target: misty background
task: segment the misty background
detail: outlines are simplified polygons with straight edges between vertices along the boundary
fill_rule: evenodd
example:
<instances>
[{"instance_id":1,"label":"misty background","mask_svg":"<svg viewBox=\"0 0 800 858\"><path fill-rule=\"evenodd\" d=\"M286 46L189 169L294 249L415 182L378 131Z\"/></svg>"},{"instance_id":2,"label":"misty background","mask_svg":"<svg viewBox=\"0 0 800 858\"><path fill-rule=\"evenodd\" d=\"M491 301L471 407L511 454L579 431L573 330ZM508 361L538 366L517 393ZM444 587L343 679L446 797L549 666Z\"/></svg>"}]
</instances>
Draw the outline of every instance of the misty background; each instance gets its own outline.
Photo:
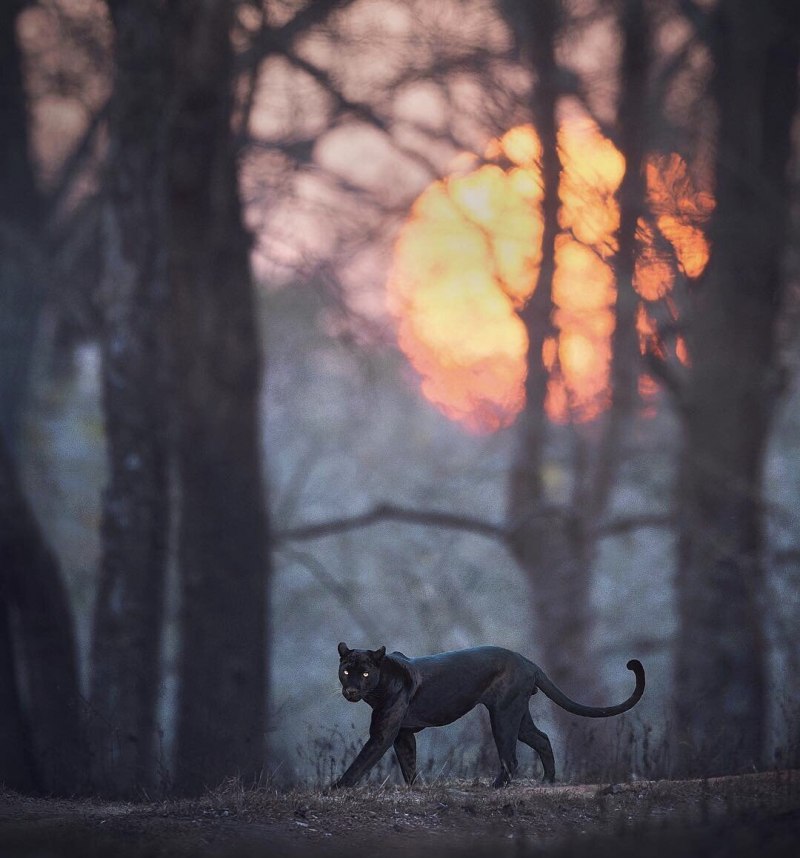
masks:
<instances>
[{"instance_id":1,"label":"misty background","mask_svg":"<svg viewBox=\"0 0 800 858\"><path fill-rule=\"evenodd\" d=\"M142 789L196 791L231 776L291 783L339 775L367 734L370 709L343 701L336 676L338 643L420 655L486 643L516 649L542 666L571 697L587 704L617 703L631 692L628 658L641 658L647 673L646 697L627 718L576 725L540 694L530 702L534 719L553 739L559 778L647 777L798 765L800 398L797 387L797 69L800 17L791 3L582 0L535 3L484 0L212 3L201 13L190 2L42 0L5 4L1 14L4 114L2 229L3 567L3 772L0 779L17 788L137 795ZM398 343L399 313L385 298L396 242L417 198L434 182L487 164L489 143L522 124L533 124L541 141L543 249L534 297L515 308L526 329L525 402L500 428L476 431L424 397L420 373ZM555 420L547 413L543 339L557 335L550 283L558 207L557 116L564 101L594 121L631 164L619 188L618 245L606 262L616 274L607 388L596 416ZM707 228L712 258L699 279L686 275L662 234L658 251L677 271L671 293L647 304L659 330L648 346L636 335L633 266L648 199L642 178L648 152L678 152L717 204ZM484 712L418 738L424 776L488 776L493 752ZM520 755L522 776L539 776L528 751ZM743 55L758 86L739 86ZM689 341L689 363L675 356L679 337ZM389 753L377 780L395 770ZM72 668L47 657L57 649Z\"/></svg>"}]
</instances>

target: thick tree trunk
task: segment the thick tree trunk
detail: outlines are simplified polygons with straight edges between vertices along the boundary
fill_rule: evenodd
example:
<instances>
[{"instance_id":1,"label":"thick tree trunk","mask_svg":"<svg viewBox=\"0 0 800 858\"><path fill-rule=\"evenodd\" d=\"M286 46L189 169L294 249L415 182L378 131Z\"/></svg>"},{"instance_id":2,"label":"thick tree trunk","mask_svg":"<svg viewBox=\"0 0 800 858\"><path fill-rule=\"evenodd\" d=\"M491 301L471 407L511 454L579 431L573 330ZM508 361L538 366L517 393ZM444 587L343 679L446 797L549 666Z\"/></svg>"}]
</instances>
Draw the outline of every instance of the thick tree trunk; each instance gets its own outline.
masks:
<instances>
[{"instance_id":1,"label":"thick tree trunk","mask_svg":"<svg viewBox=\"0 0 800 858\"><path fill-rule=\"evenodd\" d=\"M4 686L2 726L7 732L0 739L0 756L12 764L11 776L21 788L36 787L48 793L67 795L81 791L87 784L88 759L84 742L75 639L68 599L60 578L56 560L47 545L22 491L13 461L4 442L0 436L0 610L0 645L4 650L0 659L0 682ZM11 741L19 741L18 749L8 746Z\"/></svg>"},{"instance_id":2,"label":"thick tree trunk","mask_svg":"<svg viewBox=\"0 0 800 858\"><path fill-rule=\"evenodd\" d=\"M800 56L800 11L792 0L755 4L742 0L729 0L719 6L720 25L714 48L716 96L719 110L716 207L712 225L712 256L694 301L688 339L692 371L686 395L685 433L678 490L679 546L677 589L679 620L674 683L679 744L678 765L682 772L700 771L707 774L751 768L763 762L766 713L767 657L763 624L764 599L762 473L771 420L778 395L777 325L783 294L781 263L786 237L788 198L786 171L790 150L790 131L797 107L798 60Z\"/></svg>"},{"instance_id":3,"label":"thick tree trunk","mask_svg":"<svg viewBox=\"0 0 800 858\"><path fill-rule=\"evenodd\" d=\"M6 582L0 578L0 699L3 703L0 707L0 777L5 787L24 793L31 793L36 787L36 771L30 734L20 697L14 643L11 632L11 607L6 589Z\"/></svg>"},{"instance_id":4,"label":"thick tree trunk","mask_svg":"<svg viewBox=\"0 0 800 858\"><path fill-rule=\"evenodd\" d=\"M44 258L39 232L41 225L41 202L30 158L27 113L20 52L16 36L17 17L25 4L21 2L0 3L0 185L0 327L0 579L0 778L19 789L68 794L80 790L86 783L87 756L83 738L74 634L68 599L60 579L57 562L44 539L21 488L14 456L18 440L42 298Z\"/></svg>"},{"instance_id":5,"label":"thick tree trunk","mask_svg":"<svg viewBox=\"0 0 800 858\"><path fill-rule=\"evenodd\" d=\"M16 20L22 3L4 3L0 12L0 81L0 124L4 130L0 138L0 172L4 191L0 198L0 401L3 405L0 415L0 444L4 445L5 467L13 467L6 451L16 445L20 412L30 363L29 351L33 336L31 307L35 306L35 283L26 249L37 221L37 211L30 205L37 197L28 151L27 113L22 80L21 59L16 37ZM0 776L9 787L28 793L34 786L35 779L31 745L20 698L17 672L18 668L11 628L11 605L6 574L0 571L0 667ZM10 504L12 500L5 498L0 503ZM7 491L6 474L2 490Z\"/></svg>"},{"instance_id":6,"label":"thick tree trunk","mask_svg":"<svg viewBox=\"0 0 800 858\"><path fill-rule=\"evenodd\" d=\"M39 236L41 217L41 200L30 159L28 121L20 52L16 36L17 16L25 4L10 1L0 5L0 82L0 186L3 190L0 196L0 404L0 428L13 455L16 449L22 411L26 397L35 335L43 296L41 271L43 259Z\"/></svg>"},{"instance_id":7,"label":"thick tree trunk","mask_svg":"<svg viewBox=\"0 0 800 858\"><path fill-rule=\"evenodd\" d=\"M168 504L165 423L163 319L166 308L164 182L164 141L168 51L162 2L158 0L120 0L110 3L116 38L116 76L110 123L111 138L106 198L102 217L105 268L102 287L103 329L102 333L103 385L110 478L104 494L102 529L103 546L92 649L91 697L94 716L95 763L98 786L115 795L129 795L152 784L156 759L156 710L160 678L159 668L168 521Z\"/></svg>"},{"instance_id":8,"label":"thick tree trunk","mask_svg":"<svg viewBox=\"0 0 800 858\"><path fill-rule=\"evenodd\" d=\"M258 416L262 365L257 336L253 288L249 264L250 238L244 227L230 130L233 101L233 57L229 34L233 4L217 0L198 10L195 3L177 2L174 57L180 75L174 112L169 170L171 319L174 346L177 464L182 494L178 539L182 644L180 660L176 782L182 792L197 792L230 776L257 778L264 763L265 714L267 670L266 599L270 569L269 534Z\"/></svg>"}]
</instances>

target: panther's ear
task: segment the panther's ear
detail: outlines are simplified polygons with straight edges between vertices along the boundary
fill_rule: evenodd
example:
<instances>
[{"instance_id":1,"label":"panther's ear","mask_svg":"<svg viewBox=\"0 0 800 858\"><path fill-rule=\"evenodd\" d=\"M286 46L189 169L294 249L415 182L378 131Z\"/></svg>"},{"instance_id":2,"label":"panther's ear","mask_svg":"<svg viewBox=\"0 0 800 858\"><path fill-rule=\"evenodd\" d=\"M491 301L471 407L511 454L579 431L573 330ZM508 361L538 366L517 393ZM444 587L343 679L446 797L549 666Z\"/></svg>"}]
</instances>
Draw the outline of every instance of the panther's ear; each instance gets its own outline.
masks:
<instances>
[{"instance_id":1,"label":"panther's ear","mask_svg":"<svg viewBox=\"0 0 800 858\"><path fill-rule=\"evenodd\" d=\"M376 651L370 651L370 655L372 659L375 663L379 665L382 661L385 655L387 647L383 646Z\"/></svg>"},{"instance_id":2,"label":"panther's ear","mask_svg":"<svg viewBox=\"0 0 800 858\"><path fill-rule=\"evenodd\" d=\"M344 658L352 652L343 641L338 644L338 651L340 658Z\"/></svg>"}]
</instances>

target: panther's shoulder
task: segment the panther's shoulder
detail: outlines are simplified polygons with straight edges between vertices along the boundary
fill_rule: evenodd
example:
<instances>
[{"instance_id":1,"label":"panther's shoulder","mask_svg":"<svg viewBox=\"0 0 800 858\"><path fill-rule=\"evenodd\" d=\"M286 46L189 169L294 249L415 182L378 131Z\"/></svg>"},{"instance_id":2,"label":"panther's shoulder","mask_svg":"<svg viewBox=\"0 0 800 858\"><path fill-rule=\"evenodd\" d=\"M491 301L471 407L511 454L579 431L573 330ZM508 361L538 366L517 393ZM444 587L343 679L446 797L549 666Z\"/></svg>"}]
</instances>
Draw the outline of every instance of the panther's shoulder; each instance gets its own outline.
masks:
<instances>
[{"instance_id":1,"label":"panther's shoulder","mask_svg":"<svg viewBox=\"0 0 800 858\"><path fill-rule=\"evenodd\" d=\"M408 657L403 653L399 651L394 651L385 657L397 670L403 674L407 683L410 687L412 695L419 685L420 679L419 671L414 664L414 660Z\"/></svg>"}]
</instances>

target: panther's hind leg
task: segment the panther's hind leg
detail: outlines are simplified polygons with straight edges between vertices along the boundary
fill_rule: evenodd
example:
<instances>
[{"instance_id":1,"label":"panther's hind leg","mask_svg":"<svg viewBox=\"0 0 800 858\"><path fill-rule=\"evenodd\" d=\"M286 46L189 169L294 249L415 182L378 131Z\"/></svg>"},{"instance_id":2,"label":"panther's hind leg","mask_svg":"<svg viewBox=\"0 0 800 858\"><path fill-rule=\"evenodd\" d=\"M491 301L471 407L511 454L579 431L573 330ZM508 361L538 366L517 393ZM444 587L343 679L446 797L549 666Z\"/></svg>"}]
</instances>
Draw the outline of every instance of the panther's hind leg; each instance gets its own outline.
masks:
<instances>
[{"instance_id":1,"label":"panther's hind leg","mask_svg":"<svg viewBox=\"0 0 800 858\"><path fill-rule=\"evenodd\" d=\"M518 736L519 740L534 749L540 757L544 770L543 781L553 783L555 779L554 755L550 741L547 735L536 727L529 712L527 706L520 725Z\"/></svg>"},{"instance_id":2,"label":"panther's hind leg","mask_svg":"<svg viewBox=\"0 0 800 858\"><path fill-rule=\"evenodd\" d=\"M407 785L411 786L416 778L416 745L414 731L410 729L401 729L396 738L393 745L401 770L404 779Z\"/></svg>"},{"instance_id":3,"label":"panther's hind leg","mask_svg":"<svg viewBox=\"0 0 800 858\"><path fill-rule=\"evenodd\" d=\"M503 787L509 784L517 769L516 744L523 715L527 710L527 696L523 698L516 697L509 700L499 701L493 705L487 706L489 710L491 727L497 749L500 762L500 770L493 784L495 788Z\"/></svg>"}]
</instances>

